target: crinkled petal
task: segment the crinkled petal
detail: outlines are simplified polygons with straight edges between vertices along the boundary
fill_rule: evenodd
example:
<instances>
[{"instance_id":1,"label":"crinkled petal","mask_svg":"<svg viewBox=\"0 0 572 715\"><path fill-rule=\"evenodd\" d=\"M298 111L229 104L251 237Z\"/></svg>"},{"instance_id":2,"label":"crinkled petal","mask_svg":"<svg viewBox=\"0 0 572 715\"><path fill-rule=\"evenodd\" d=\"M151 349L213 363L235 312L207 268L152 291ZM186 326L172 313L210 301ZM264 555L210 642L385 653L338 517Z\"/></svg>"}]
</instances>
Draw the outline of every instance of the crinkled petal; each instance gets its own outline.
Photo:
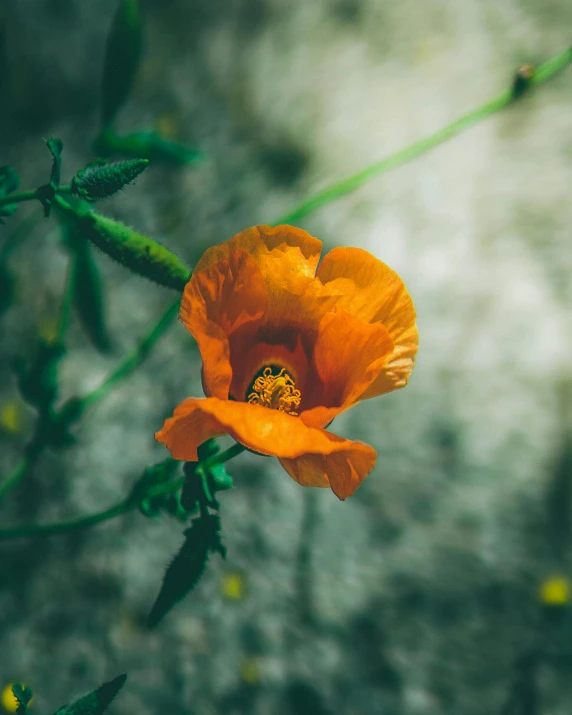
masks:
<instances>
[{"instance_id":1,"label":"crinkled petal","mask_svg":"<svg viewBox=\"0 0 572 715\"><path fill-rule=\"evenodd\" d=\"M324 315L320 323L313 355L313 362L324 394L320 395L317 404L328 407L351 406L378 376L394 347L393 341L387 329L380 323L369 324L351 315L345 309Z\"/></svg>"},{"instance_id":2,"label":"crinkled petal","mask_svg":"<svg viewBox=\"0 0 572 715\"><path fill-rule=\"evenodd\" d=\"M317 276L324 285L339 293L337 308L346 310L354 316L366 322L373 323L380 322L385 326L394 342L394 349L375 381L365 390L360 399L365 399L405 386L412 370L418 345L418 335L413 302L401 278L391 269L366 251L358 248L335 248L325 256L317 272Z\"/></svg>"},{"instance_id":3,"label":"crinkled petal","mask_svg":"<svg viewBox=\"0 0 572 715\"><path fill-rule=\"evenodd\" d=\"M376 464L376 452L372 447L360 442L346 440L334 435L329 436L337 442L338 449L328 454L313 453L304 455L295 459L280 459L281 464L295 481L306 486L329 486L340 500L344 500L355 492Z\"/></svg>"},{"instance_id":4,"label":"crinkled petal","mask_svg":"<svg viewBox=\"0 0 572 715\"><path fill-rule=\"evenodd\" d=\"M259 320L266 311L267 293L264 281L256 263L251 257L242 251L234 250L223 259L206 267L202 270L194 272L184 291L180 309L180 319L197 341L203 363L203 385L207 396L227 397L232 378L228 337L233 331L249 322Z\"/></svg>"},{"instance_id":5,"label":"crinkled petal","mask_svg":"<svg viewBox=\"0 0 572 715\"><path fill-rule=\"evenodd\" d=\"M266 225L259 225L247 229L221 244L207 249L195 267L195 271L200 271L213 264L228 257L231 252L238 249L247 253L254 259L264 276L270 275L274 280L293 272L313 279L320 256L322 242L301 229L288 225L281 225L274 227Z\"/></svg>"},{"instance_id":6,"label":"crinkled petal","mask_svg":"<svg viewBox=\"0 0 572 715\"><path fill-rule=\"evenodd\" d=\"M329 478L333 491L342 499L354 492L375 464L376 454L374 449L360 442L351 442L323 430L306 426L300 419L282 412L253 404L223 400L213 397L187 399L175 409L174 416L166 420L162 428L155 436L158 441L166 445L175 459L194 461L198 460L197 447L208 438L228 434L238 442L256 452L286 460L285 468L294 479L306 485L324 485L324 475ZM298 466L289 463L297 458L309 459ZM319 457L329 457L324 461Z\"/></svg>"}]
</instances>

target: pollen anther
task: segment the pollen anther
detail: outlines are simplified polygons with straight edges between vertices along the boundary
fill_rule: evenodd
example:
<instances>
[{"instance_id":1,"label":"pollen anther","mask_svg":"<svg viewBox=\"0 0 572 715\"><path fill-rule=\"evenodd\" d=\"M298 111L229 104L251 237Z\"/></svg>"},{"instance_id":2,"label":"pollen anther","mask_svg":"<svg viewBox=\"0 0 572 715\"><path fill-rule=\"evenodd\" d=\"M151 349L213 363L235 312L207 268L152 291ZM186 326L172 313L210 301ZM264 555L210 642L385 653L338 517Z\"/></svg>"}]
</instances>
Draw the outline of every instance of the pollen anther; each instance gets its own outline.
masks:
<instances>
[{"instance_id":1,"label":"pollen anther","mask_svg":"<svg viewBox=\"0 0 572 715\"><path fill-rule=\"evenodd\" d=\"M282 368L278 374L274 375L271 367L266 367L261 375L252 384L252 391L247 398L249 403L256 404L285 412L292 415L297 415L296 409L298 408L301 402L301 395L300 391L296 389L294 381L290 375Z\"/></svg>"}]
</instances>

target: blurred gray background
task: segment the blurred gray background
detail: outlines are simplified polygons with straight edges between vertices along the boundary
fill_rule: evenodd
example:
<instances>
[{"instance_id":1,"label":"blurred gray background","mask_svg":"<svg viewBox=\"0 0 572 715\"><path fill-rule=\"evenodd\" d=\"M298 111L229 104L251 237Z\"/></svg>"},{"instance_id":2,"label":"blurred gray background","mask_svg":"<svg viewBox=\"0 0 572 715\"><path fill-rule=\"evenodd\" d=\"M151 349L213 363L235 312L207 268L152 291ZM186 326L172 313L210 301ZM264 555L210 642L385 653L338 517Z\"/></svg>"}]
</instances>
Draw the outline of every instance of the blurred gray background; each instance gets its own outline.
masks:
<instances>
[{"instance_id":1,"label":"blurred gray background","mask_svg":"<svg viewBox=\"0 0 572 715\"><path fill-rule=\"evenodd\" d=\"M427 715L568 715L572 693L572 621L566 607L546 609L538 592L545 579L570 573L568 451L570 426L571 282L572 70L566 71L506 111L298 223L324 241L325 251L338 244L365 247L401 274L416 302L421 343L417 364L408 388L361 405L335 421L333 432L370 443L379 451L378 466L354 497L341 504L329 490L303 490L272 460L243 454L228 465L237 487L220 498L227 561L214 556L198 588L151 633L143 626L166 566L182 541L182 525L166 516L154 522L136 513L81 533L42 540L0 543L0 685L22 678L36 690L34 712L46 713L124 671L130 679L112 709L118 714ZM273 221L311 193L432 132L506 89L522 62L541 62L571 44L572 4L566 0L145 0L146 50L136 88L119 117L118 129L125 132L152 127L207 154L196 168L150 167L136 185L98 209L162 241L192 266L204 249L251 225ZM105 39L115 7L114 0L3 0L0 10L2 45L0 162L15 165L28 189L47 181L50 160L41 137L62 137L66 180L92 158ZM141 368L85 417L77 446L63 453L47 453L32 476L2 502L1 527L31 522L46 523L103 509L123 498L142 468L167 456L152 434L183 397L200 394L200 364L193 340L175 323ZM20 404L10 363L14 354L29 354L36 337L57 315L66 267L55 220L45 221L9 260L18 282L18 303L0 319L0 413ZM74 319L62 372L62 397L87 391L99 383L174 298L173 293L142 280L100 255L114 352L105 358L95 353ZM6 474L18 459L34 422L31 409L17 409L22 428L1 435L0 474ZM0 231L6 237L35 207L25 206Z\"/></svg>"}]
</instances>

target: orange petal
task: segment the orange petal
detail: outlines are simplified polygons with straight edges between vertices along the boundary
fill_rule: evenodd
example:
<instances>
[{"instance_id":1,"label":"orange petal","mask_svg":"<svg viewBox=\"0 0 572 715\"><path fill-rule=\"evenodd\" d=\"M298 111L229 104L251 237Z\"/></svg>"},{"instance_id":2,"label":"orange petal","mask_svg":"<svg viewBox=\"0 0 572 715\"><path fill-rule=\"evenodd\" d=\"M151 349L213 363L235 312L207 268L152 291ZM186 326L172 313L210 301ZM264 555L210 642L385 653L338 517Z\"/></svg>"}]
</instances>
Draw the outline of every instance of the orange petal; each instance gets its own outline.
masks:
<instances>
[{"instance_id":1,"label":"orange petal","mask_svg":"<svg viewBox=\"0 0 572 715\"><path fill-rule=\"evenodd\" d=\"M184 291L180 309L180 319L197 341L203 363L203 385L207 396L227 397L232 378L228 335L244 324L260 319L265 313L267 302L267 292L263 278L254 260L244 252L235 250L221 260L193 274Z\"/></svg>"},{"instance_id":2,"label":"orange petal","mask_svg":"<svg viewBox=\"0 0 572 715\"><path fill-rule=\"evenodd\" d=\"M234 250L238 249L251 255L265 276L269 274L275 278L281 274L287 274L293 271L297 274L314 277L322 246L322 242L301 229L287 225L273 227L266 225L259 225L244 230L225 242L207 249L195 267L195 271L200 271L213 264L226 258Z\"/></svg>"},{"instance_id":3,"label":"orange petal","mask_svg":"<svg viewBox=\"0 0 572 715\"><path fill-rule=\"evenodd\" d=\"M200 260L195 270L200 271L216 262L223 260L234 250L244 251L255 261L264 279L268 293L267 312L264 320L265 326L276 326L315 330L323 313L331 309L337 300L337 292L325 288L321 282L315 280L315 273L323 243L303 230L287 225L273 227L262 225L247 229L222 244L208 249Z\"/></svg>"},{"instance_id":4,"label":"orange petal","mask_svg":"<svg viewBox=\"0 0 572 715\"><path fill-rule=\"evenodd\" d=\"M223 400L214 397L204 399L190 398L177 407L172 418L166 420L161 430L155 434L156 439L166 445L174 458L189 461L197 461L197 447L208 438L229 433L236 441L256 452L277 457L287 461L285 467L294 479L305 484L324 484L324 476L330 477L328 469L332 468L331 487L340 498L348 496L356 489L375 464L375 450L360 442L351 442L323 430L306 426L300 419L282 412L253 404ZM311 460L312 467L295 467L288 462L303 457ZM321 462L319 457L332 458Z\"/></svg>"},{"instance_id":5,"label":"orange petal","mask_svg":"<svg viewBox=\"0 0 572 715\"><path fill-rule=\"evenodd\" d=\"M387 358L393 351L394 343L387 329L380 323L369 324L351 315L345 310L340 310L333 313L326 313L320 322L317 340L314 348L313 361L325 394L319 396L316 404L328 407L349 406L357 401L361 395L378 376Z\"/></svg>"},{"instance_id":6,"label":"orange petal","mask_svg":"<svg viewBox=\"0 0 572 715\"><path fill-rule=\"evenodd\" d=\"M418 335L413 302L400 277L386 265L366 251L356 248L335 248L325 256L316 275L325 286L340 293L337 305L363 321L371 323L380 322L385 326L394 342L394 349L376 380L365 390L360 399L365 399L405 386L410 375L418 345Z\"/></svg>"},{"instance_id":7,"label":"orange petal","mask_svg":"<svg viewBox=\"0 0 572 715\"><path fill-rule=\"evenodd\" d=\"M360 442L353 442L331 435L329 436L337 441L338 449L328 454L322 454L316 453L304 455L295 459L281 459L280 462L293 479L302 485L315 486L329 486L340 500L344 500L355 492L374 467L376 462L376 452L372 447Z\"/></svg>"}]
</instances>

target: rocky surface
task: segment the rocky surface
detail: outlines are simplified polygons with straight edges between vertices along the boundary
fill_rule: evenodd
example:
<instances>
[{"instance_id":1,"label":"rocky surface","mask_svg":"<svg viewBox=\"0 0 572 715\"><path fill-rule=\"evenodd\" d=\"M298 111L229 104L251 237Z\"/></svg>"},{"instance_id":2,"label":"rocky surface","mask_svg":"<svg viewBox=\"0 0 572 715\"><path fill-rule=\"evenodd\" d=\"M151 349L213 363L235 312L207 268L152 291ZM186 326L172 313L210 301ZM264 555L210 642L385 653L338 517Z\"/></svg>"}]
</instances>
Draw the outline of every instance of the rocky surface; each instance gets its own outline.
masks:
<instances>
[{"instance_id":1,"label":"rocky surface","mask_svg":"<svg viewBox=\"0 0 572 715\"><path fill-rule=\"evenodd\" d=\"M547 576L568 571L570 554L565 538L566 480L554 481L569 429L571 255L569 248L572 111L569 70L508 110L299 222L326 245L361 245L402 274L418 308L421 345L417 366L407 389L356 407L335 423L337 433L367 441L379 451L379 465L354 497L342 504L328 491L305 491L289 479L274 460L242 455L229 467L237 487L221 497L227 561L214 556L198 589L150 634L143 625L165 566L182 541L180 523L132 515L72 536L0 544L0 678L27 680L37 692L34 710L46 712L124 671L130 680L114 706L115 713L425 715L450 714L563 715L569 712L572 623L565 608L557 620L538 605L538 586ZM569 45L572 5L564 0L494 0L377 2L373 0L248 0L230 3L219 0L147 1L147 51L133 98L120 115L120 129L128 131L152 126L207 153L206 162L194 169L150 168L132 188L100 209L163 241L192 266L205 247L255 223L274 220L312 192L436 130L504 90L520 63L541 61ZM64 138L66 177L86 163L97 122L97 95L103 50L114 2L76 3L66 0L9 0L0 10L7 29L0 157L20 169L25 188L44 182L49 161L41 137L55 135ZM200 393L200 365L191 338L175 324L142 368L85 417L77 446L63 454L46 454L30 479L3 501L1 525L66 518L103 509L123 497L142 468L166 455L151 435L184 396ZM55 223L46 221L10 259L18 281L18 304L1 318L0 388L3 404L17 396L9 360L30 350L38 330L57 313L66 266ZM172 300L174 295L135 277L101 256L114 354L103 357L94 352L75 321L62 373L63 396L93 388ZM26 411L22 434L2 436L1 473L15 464L32 422ZM229 600L223 587L229 574L243 576L244 597Z\"/></svg>"}]
</instances>

